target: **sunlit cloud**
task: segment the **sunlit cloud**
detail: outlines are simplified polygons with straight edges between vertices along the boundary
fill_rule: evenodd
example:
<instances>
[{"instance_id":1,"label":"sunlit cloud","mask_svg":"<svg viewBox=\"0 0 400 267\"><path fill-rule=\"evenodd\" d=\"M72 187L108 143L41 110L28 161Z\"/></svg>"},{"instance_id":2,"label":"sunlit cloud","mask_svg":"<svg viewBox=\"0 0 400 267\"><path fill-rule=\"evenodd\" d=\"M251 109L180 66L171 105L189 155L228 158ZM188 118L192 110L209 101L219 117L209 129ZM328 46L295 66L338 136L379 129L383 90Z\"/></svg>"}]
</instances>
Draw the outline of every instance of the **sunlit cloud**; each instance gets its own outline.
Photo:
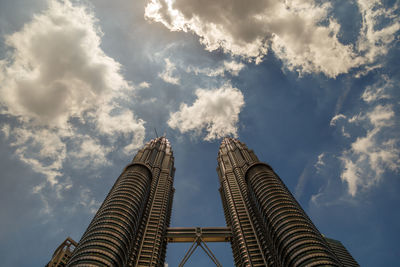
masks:
<instances>
[{"instance_id":1,"label":"sunlit cloud","mask_svg":"<svg viewBox=\"0 0 400 267\"><path fill-rule=\"evenodd\" d=\"M230 135L237 136L239 114L245 103L243 95L238 89L233 87L229 84L226 84L219 88L209 90L203 89L196 90L196 101L190 106L184 103L180 105L180 109L176 112L171 114L167 124L172 128L177 129L181 132L184 133L192 131L199 136L204 129L207 133L205 140L210 140Z\"/></svg>"},{"instance_id":2,"label":"sunlit cloud","mask_svg":"<svg viewBox=\"0 0 400 267\"><path fill-rule=\"evenodd\" d=\"M376 62L381 55L385 55L395 39L395 34L400 28L397 4L390 8L386 8L378 1L359 0L356 2L362 18L362 26L356 42L351 44L343 44L339 39L341 26L331 14L331 4L312 1L299 0L293 1L249 1L243 2L217 1L201 2L194 0L149 0L146 6L145 17L149 20L161 23L171 31L193 32L200 37L200 41L209 52L221 49L228 53L258 63L262 61L268 50L272 50L284 63L288 69L301 73L322 73L329 77L336 77L340 74L347 73L352 69L361 66L365 69L373 69L372 65L377 66ZM389 21L385 26L380 26L382 19Z\"/></svg>"}]
</instances>

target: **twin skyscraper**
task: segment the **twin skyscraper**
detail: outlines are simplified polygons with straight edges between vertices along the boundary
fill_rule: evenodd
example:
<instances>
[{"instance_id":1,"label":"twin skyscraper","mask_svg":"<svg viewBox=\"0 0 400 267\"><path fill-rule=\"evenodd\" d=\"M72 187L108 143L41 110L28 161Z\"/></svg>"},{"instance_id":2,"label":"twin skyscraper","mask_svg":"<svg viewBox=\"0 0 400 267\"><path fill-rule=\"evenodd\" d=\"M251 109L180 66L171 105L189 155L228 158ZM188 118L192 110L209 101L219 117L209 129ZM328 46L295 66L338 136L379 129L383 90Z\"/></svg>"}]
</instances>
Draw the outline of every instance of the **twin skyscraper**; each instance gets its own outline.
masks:
<instances>
[{"instance_id":1,"label":"twin skyscraper","mask_svg":"<svg viewBox=\"0 0 400 267\"><path fill-rule=\"evenodd\" d=\"M169 228L174 191L173 184L175 170L173 153L169 142L164 136L148 142L138 153L118 178L113 186L71 255L67 259L67 266L164 266L167 243L179 240L194 241L201 246L201 242L213 241L223 240L231 243L235 266L359 266L340 242L326 238L320 233L278 176L268 164L260 162L255 154L236 138L224 138L219 149L217 170L221 186L220 191L227 227L215 229L197 228L192 234L182 228Z\"/></svg>"}]
</instances>

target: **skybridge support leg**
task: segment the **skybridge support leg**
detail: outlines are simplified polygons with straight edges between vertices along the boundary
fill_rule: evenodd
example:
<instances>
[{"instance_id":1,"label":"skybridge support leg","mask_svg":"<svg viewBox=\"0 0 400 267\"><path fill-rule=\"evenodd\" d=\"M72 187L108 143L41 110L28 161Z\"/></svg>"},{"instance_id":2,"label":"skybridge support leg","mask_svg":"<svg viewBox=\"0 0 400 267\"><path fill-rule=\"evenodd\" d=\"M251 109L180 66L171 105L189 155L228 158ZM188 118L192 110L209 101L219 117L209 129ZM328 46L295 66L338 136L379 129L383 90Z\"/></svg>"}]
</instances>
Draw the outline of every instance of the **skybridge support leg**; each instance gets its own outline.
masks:
<instances>
[{"instance_id":1,"label":"skybridge support leg","mask_svg":"<svg viewBox=\"0 0 400 267\"><path fill-rule=\"evenodd\" d=\"M193 241L192 244L178 266L183 267L188 260L197 248L200 246L206 254L207 254L217 267L222 267L221 263L217 260L216 256L212 253L211 249L207 246L206 241L213 242L229 242L231 237L231 232L230 228L225 228L221 227L217 228L202 228L198 227L194 228L169 228L167 232L167 242L189 242Z\"/></svg>"}]
</instances>

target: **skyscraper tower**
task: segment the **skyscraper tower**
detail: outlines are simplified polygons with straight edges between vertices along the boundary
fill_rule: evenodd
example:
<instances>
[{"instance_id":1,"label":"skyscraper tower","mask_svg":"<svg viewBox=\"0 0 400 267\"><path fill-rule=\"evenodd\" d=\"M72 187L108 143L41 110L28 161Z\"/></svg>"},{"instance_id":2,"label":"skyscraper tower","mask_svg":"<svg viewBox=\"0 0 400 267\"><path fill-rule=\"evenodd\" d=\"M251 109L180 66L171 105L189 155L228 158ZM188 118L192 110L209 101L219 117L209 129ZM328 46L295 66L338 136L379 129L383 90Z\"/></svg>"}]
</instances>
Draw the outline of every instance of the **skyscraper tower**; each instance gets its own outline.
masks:
<instances>
[{"instance_id":1,"label":"skyscraper tower","mask_svg":"<svg viewBox=\"0 0 400 267\"><path fill-rule=\"evenodd\" d=\"M164 136L148 142L137 154L131 163L127 166L119 177L110 191L85 232L73 253L67 266L163 266L166 252L166 235L170 220L173 195L174 159L170 144Z\"/></svg>"},{"instance_id":2,"label":"skyscraper tower","mask_svg":"<svg viewBox=\"0 0 400 267\"><path fill-rule=\"evenodd\" d=\"M77 244L74 240L69 237L55 250L51 260L49 262L45 267L58 267L65 266L69 260Z\"/></svg>"},{"instance_id":3,"label":"skyscraper tower","mask_svg":"<svg viewBox=\"0 0 400 267\"><path fill-rule=\"evenodd\" d=\"M339 259L292 195L282 181L269 165L259 161L256 155L238 140L231 138L223 138L218 155L218 166L217 171L220 179L221 187L220 191L224 208L227 225L232 228L232 238L231 243L236 266L343 266Z\"/></svg>"},{"instance_id":4,"label":"skyscraper tower","mask_svg":"<svg viewBox=\"0 0 400 267\"><path fill-rule=\"evenodd\" d=\"M69 259L67 266L155 266L160 267L164 266L167 242L188 242L192 244L179 266L184 266L197 247L201 247L217 266L222 266L205 242L230 242L236 267L262 266L287 267L337 266L352 267L359 266L346 249L339 241L323 237L278 176L269 165L259 161L256 155L237 139L224 138L219 149L217 170L221 186L219 190L222 200L227 227L183 227L169 228L174 190L173 183L175 170L173 154L168 140L164 136L148 142L138 153L118 178L77 245L73 240L59 246L48 265L57 266L65 266L65 262ZM69 251L63 251L66 246Z\"/></svg>"}]
</instances>

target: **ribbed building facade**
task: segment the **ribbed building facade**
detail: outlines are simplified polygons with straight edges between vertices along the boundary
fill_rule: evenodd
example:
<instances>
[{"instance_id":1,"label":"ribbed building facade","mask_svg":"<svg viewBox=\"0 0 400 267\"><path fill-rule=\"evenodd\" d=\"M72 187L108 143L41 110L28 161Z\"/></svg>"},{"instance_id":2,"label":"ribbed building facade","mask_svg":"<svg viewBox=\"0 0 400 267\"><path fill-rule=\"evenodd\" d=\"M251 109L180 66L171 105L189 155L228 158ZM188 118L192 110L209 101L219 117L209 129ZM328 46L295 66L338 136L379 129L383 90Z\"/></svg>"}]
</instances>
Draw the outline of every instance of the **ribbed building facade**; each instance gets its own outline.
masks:
<instances>
[{"instance_id":1,"label":"ribbed building facade","mask_svg":"<svg viewBox=\"0 0 400 267\"><path fill-rule=\"evenodd\" d=\"M166 232L169 225L172 208L174 168L174 159L170 144L164 136L148 142L137 154L132 161L123 171L113 186L82 237L69 261L67 266L163 266L166 252Z\"/></svg>"},{"instance_id":2,"label":"ribbed building facade","mask_svg":"<svg viewBox=\"0 0 400 267\"><path fill-rule=\"evenodd\" d=\"M345 247L343 245L340 241L325 237L324 237L330 247L334 252L337 256L342 264L346 267L359 267L358 263L355 260Z\"/></svg>"},{"instance_id":3,"label":"ribbed building facade","mask_svg":"<svg viewBox=\"0 0 400 267\"><path fill-rule=\"evenodd\" d=\"M136 155L131 163L126 167L118 178L80 240L78 244L70 240L58 248L48 266L64 266L68 260L67 266L149 266L164 267L167 242L192 242L192 245L182 261L182 267L192 253L193 246L205 248L205 242L230 242L236 267L260 266L287 267L339 266L354 267L359 266L342 244L338 241L322 236L279 177L268 164L260 162L255 154L237 139L224 138L219 149L217 171L220 183L220 191L227 227L201 228L169 228L174 190L173 186L174 172L174 158L170 144L164 136L148 142ZM215 257L210 250L205 250L208 256L219 266Z\"/></svg>"},{"instance_id":4,"label":"ribbed building facade","mask_svg":"<svg viewBox=\"0 0 400 267\"><path fill-rule=\"evenodd\" d=\"M71 256L77 244L74 240L69 237L54 251L52 258L49 262L45 267L65 267Z\"/></svg>"},{"instance_id":5,"label":"ribbed building facade","mask_svg":"<svg viewBox=\"0 0 400 267\"><path fill-rule=\"evenodd\" d=\"M227 225L232 228L232 248L236 266L305 266L309 267L316 266L345 266L334 252L289 191L282 181L269 165L259 161L256 155L237 139L229 138L223 139L218 155L218 173L221 185L220 191L224 208Z\"/></svg>"},{"instance_id":6,"label":"ribbed building facade","mask_svg":"<svg viewBox=\"0 0 400 267\"><path fill-rule=\"evenodd\" d=\"M227 226L231 227L232 235L231 243L234 260L236 266L272 266L276 261L273 253L270 253L268 243L264 236L257 234L263 231L258 220L253 220L257 216L250 203L250 199L244 177L246 168L245 162L253 162L254 154L250 154L246 149L241 157L234 156L234 153L241 153L231 145L231 139L225 138L222 142L218 155L218 165L217 170L221 185L220 192Z\"/></svg>"}]
</instances>

